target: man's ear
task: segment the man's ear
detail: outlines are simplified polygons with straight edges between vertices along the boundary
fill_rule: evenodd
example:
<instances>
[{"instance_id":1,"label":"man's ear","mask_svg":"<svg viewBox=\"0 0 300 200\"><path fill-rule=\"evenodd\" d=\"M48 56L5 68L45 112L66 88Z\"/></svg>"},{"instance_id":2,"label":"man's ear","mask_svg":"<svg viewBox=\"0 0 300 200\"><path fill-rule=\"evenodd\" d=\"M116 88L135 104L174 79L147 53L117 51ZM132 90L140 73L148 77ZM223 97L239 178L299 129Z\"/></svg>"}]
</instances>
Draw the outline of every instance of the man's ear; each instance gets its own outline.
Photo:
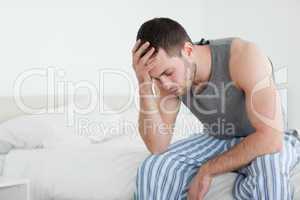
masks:
<instances>
[{"instance_id":1,"label":"man's ear","mask_svg":"<svg viewBox=\"0 0 300 200\"><path fill-rule=\"evenodd\" d=\"M190 57L193 51L193 45L189 42L185 42L182 49L181 50L181 54L185 57Z\"/></svg>"}]
</instances>

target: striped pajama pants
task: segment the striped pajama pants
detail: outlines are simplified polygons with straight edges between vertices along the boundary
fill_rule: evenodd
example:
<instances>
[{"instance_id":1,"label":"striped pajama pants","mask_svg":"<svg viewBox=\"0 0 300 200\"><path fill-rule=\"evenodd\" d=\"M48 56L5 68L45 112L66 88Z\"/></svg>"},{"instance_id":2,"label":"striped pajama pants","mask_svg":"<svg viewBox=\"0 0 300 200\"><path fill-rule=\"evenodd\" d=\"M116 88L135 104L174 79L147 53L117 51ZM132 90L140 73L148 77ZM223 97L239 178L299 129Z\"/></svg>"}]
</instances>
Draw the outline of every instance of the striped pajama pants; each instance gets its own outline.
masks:
<instances>
[{"instance_id":1,"label":"striped pajama pants","mask_svg":"<svg viewBox=\"0 0 300 200\"><path fill-rule=\"evenodd\" d=\"M178 141L169 146L168 151L161 154L156 154L150 155L142 162L137 171L136 184L134 195L134 200L176 200L187 199L188 185L196 174L199 168L203 164L217 155L228 150L241 141L243 138L220 139L206 134L198 134ZM272 154L268 154L258 157L246 166L238 170L234 171L237 175L232 193L234 199L241 200L288 200L293 199L293 187L289 180L289 175L292 168L298 163L300 155L300 143L298 138L293 135L285 135L284 136L284 146L281 152Z\"/></svg>"}]
</instances>

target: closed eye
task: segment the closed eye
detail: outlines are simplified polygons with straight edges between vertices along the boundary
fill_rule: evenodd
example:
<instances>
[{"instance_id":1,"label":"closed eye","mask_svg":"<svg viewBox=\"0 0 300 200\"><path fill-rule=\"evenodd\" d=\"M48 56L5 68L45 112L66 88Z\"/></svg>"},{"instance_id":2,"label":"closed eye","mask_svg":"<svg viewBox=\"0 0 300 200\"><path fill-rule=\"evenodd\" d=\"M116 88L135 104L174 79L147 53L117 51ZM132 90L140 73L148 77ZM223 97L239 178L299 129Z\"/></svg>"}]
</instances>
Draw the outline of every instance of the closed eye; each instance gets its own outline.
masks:
<instances>
[{"instance_id":1,"label":"closed eye","mask_svg":"<svg viewBox=\"0 0 300 200\"><path fill-rule=\"evenodd\" d=\"M169 76L173 73L171 72L164 72L164 75Z\"/></svg>"},{"instance_id":2,"label":"closed eye","mask_svg":"<svg viewBox=\"0 0 300 200\"><path fill-rule=\"evenodd\" d=\"M167 76L170 76L173 72L173 70L166 70L163 74Z\"/></svg>"},{"instance_id":3,"label":"closed eye","mask_svg":"<svg viewBox=\"0 0 300 200\"><path fill-rule=\"evenodd\" d=\"M172 75L173 71L174 70L165 70L165 71L161 73L158 77L153 77L154 79L160 81L161 76L166 75L164 76L168 76Z\"/></svg>"},{"instance_id":4,"label":"closed eye","mask_svg":"<svg viewBox=\"0 0 300 200\"><path fill-rule=\"evenodd\" d=\"M160 81L160 78L158 77L153 77L154 80L159 81Z\"/></svg>"}]
</instances>

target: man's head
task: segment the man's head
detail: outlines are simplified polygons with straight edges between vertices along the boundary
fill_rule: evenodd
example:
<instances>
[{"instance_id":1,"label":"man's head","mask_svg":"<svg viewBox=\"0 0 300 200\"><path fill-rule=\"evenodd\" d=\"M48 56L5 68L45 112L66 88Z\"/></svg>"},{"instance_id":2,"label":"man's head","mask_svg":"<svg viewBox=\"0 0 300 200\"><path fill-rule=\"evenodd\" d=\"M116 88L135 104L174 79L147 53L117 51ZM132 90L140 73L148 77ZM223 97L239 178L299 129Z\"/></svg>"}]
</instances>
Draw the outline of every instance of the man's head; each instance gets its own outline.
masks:
<instances>
[{"instance_id":1,"label":"man's head","mask_svg":"<svg viewBox=\"0 0 300 200\"><path fill-rule=\"evenodd\" d=\"M153 62L150 63L154 65L153 69L149 72L150 76L156 79L161 86L166 90L178 96L180 96L184 94L187 88L191 87L193 73L195 69L194 63L191 57L193 49L193 45L190 38L183 27L177 22L171 19L167 18L154 18L142 24L137 34L137 40L140 39L142 44L147 41L150 42L150 46L155 48L155 53L153 57ZM145 53L148 51L146 49Z\"/></svg>"}]
</instances>

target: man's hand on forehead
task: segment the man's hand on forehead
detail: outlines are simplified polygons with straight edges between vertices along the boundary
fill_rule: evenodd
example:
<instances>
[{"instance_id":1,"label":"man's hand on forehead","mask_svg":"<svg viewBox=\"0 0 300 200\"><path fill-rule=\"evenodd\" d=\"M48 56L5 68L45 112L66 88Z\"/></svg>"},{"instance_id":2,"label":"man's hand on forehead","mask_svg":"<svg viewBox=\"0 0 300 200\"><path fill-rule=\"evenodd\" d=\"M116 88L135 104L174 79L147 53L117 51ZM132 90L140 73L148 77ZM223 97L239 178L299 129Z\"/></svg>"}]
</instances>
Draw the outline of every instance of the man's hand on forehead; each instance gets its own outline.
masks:
<instances>
[{"instance_id":1,"label":"man's hand on forehead","mask_svg":"<svg viewBox=\"0 0 300 200\"><path fill-rule=\"evenodd\" d=\"M150 78L149 72L153 67L154 66L149 64L153 61L153 57L155 50L155 48L151 46L149 42L147 41L146 40L143 44L140 39L138 40L137 40L132 50L132 56L133 66L136 73L137 78L140 83L143 82L151 81L151 76Z\"/></svg>"},{"instance_id":2,"label":"man's hand on forehead","mask_svg":"<svg viewBox=\"0 0 300 200\"><path fill-rule=\"evenodd\" d=\"M148 52L152 50L152 48L154 52L150 55L149 60L153 58L154 58L155 55L157 50L152 46L151 47L151 43L147 41L143 41L139 39L136 43L138 45L135 48L135 50L136 52L140 50L140 55L139 53L140 58L144 57L147 53Z\"/></svg>"}]
</instances>

